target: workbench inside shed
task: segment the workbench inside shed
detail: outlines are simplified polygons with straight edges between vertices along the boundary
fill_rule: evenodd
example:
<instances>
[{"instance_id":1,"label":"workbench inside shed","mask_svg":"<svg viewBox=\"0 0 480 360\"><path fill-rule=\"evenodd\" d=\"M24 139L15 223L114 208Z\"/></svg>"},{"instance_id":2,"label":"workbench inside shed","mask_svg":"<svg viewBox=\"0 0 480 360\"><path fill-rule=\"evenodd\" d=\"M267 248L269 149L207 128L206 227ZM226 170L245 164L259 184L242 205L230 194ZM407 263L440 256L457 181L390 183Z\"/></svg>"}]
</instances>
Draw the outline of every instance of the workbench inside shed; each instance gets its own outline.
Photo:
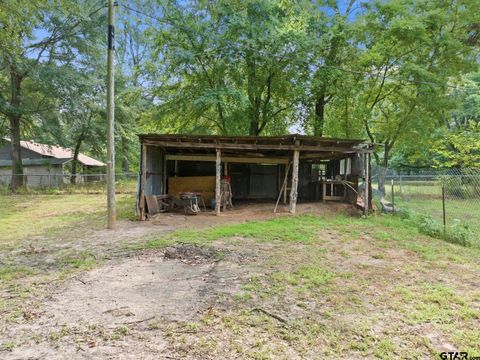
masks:
<instances>
[{"instance_id":1,"label":"workbench inside shed","mask_svg":"<svg viewBox=\"0 0 480 360\"><path fill-rule=\"evenodd\" d=\"M137 201L139 218L144 220L148 211L145 200L145 195L162 195L169 194L175 196L184 191L200 193L207 204L220 202L220 183L223 178L229 178L234 201L261 200L275 202L275 200L289 201L289 211L294 214L297 201L317 201L333 199L356 204L359 193L359 182L363 181L365 185L364 196L370 200L365 202L367 212L371 201L369 197L371 193L369 182L370 177L369 168L371 146L361 140L337 139L299 135L291 135L274 137L246 136L164 135L152 134L140 134L141 150L139 196ZM321 182L334 181L336 186L330 186L327 195ZM220 208L216 205L215 212L220 215Z\"/></svg>"}]
</instances>

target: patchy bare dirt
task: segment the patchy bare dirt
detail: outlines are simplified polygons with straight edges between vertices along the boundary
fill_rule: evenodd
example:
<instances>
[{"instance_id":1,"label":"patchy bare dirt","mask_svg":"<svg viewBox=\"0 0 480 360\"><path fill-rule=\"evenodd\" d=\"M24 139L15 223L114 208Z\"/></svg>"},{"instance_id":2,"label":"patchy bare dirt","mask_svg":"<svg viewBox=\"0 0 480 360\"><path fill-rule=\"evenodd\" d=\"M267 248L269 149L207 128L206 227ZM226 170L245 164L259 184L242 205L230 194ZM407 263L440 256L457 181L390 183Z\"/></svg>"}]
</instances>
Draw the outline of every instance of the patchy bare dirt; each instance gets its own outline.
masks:
<instances>
[{"instance_id":1,"label":"patchy bare dirt","mask_svg":"<svg viewBox=\"0 0 480 360\"><path fill-rule=\"evenodd\" d=\"M236 256L223 255L222 261L218 257L219 248L184 245L166 248L164 253L157 251L143 252L124 261L111 261L104 266L76 276L72 281L54 289L50 295L44 299L28 321L8 325L8 329L2 329L9 341L16 345L12 352L2 353L2 359L85 358L160 358L166 349L161 330L170 322L188 322L213 308L221 307L225 296L232 297L248 277L248 266L234 262Z\"/></svg>"},{"instance_id":2,"label":"patchy bare dirt","mask_svg":"<svg viewBox=\"0 0 480 360\"><path fill-rule=\"evenodd\" d=\"M469 350L473 355L480 355L478 322L480 318L479 258L468 254L469 250L416 234L414 238L389 236L394 230L357 222L351 226L346 219L344 225L314 228L315 240L311 242L256 239L239 236L214 241L205 246L177 243L162 249L140 250L127 249L130 244L141 244L180 228L200 229L222 224L289 216L284 206L279 214L271 214L271 204L257 204L252 207L240 206L217 217L210 213L188 216L181 214L161 214L146 222L123 222L115 232L103 230L92 234L91 239L68 240L76 251L89 249L108 258L94 270L74 273L68 280L51 284L41 291L32 286L28 294L16 292L16 301L26 300L20 307L22 314L14 319L0 321L0 344L9 351L0 350L1 359L217 359L238 358L271 359L282 358L295 359L334 358L339 355L346 358L429 358L441 351ZM68 244L48 243L42 247L27 248L17 254L17 263L45 265L45 261L70 249ZM357 217L359 212L341 204L300 204L298 213L327 214L343 211Z\"/></svg>"},{"instance_id":3,"label":"patchy bare dirt","mask_svg":"<svg viewBox=\"0 0 480 360\"><path fill-rule=\"evenodd\" d=\"M32 266L42 268L54 268L58 263L58 259L81 252L89 252L98 257L107 257L124 256L124 248L132 244L141 245L153 239L178 229L201 229L221 224L238 223L254 220L264 220L276 217L290 216L287 205L280 205L275 215L273 211L274 204L269 203L237 204L234 209L222 213L217 217L213 211L202 212L195 216L189 216L179 212L158 214L147 221L119 221L114 231L105 229L97 231L86 229L65 233L55 237L40 236L32 237L22 240L19 246L13 249L0 252L0 265L19 266ZM333 215L339 212L360 217L361 213L350 205L338 203L304 203L297 206L297 214Z\"/></svg>"}]
</instances>

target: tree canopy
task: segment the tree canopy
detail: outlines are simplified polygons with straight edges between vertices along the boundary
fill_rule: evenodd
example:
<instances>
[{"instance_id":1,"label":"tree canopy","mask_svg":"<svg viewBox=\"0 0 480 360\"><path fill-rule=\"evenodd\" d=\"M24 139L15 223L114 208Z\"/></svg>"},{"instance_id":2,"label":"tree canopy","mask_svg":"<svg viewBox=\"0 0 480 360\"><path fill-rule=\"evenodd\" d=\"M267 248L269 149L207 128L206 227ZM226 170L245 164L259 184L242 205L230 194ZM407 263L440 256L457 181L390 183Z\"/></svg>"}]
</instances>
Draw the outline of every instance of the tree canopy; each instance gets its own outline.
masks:
<instances>
[{"instance_id":1,"label":"tree canopy","mask_svg":"<svg viewBox=\"0 0 480 360\"><path fill-rule=\"evenodd\" d=\"M116 139L119 170L127 171L137 163L135 134L139 132L272 135L296 132L315 135L365 139L380 145L374 161L381 167L470 167L479 165L479 92L478 57L480 18L476 0L373 0L369 1L295 0L225 0L215 1L138 0L117 6L116 63ZM13 174L22 174L19 140L27 137L72 148L77 154L80 150L105 159L105 98L106 10L104 4L94 1L21 1L5 0L0 5L0 133L12 139ZM14 186L21 186L20 177L14 177Z\"/></svg>"}]
</instances>

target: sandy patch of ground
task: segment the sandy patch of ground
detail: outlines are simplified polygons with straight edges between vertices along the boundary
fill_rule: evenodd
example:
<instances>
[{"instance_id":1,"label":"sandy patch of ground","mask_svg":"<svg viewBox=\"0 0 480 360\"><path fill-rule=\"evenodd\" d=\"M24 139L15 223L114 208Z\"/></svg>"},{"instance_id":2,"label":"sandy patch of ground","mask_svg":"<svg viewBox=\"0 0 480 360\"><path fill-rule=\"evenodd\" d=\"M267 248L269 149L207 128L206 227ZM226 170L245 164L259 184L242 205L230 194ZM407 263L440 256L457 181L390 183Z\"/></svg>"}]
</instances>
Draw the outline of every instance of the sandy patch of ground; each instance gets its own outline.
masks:
<instances>
[{"instance_id":1,"label":"sandy patch of ground","mask_svg":"<svg viewBox=\"0 0 480 360\"><path fill-rule=\"evenodd\" d=\"M80 275L64 286L56 289L33 314L34 319L20 324L10 324L8 330L8 341L15 344L13 351L1 354L4 359L85 358L161 358L166 349L161 330L169 323L192 321L211 309L221 307L224 296L232 296L239 291L240 284L246 281L247 265L238 263L238 253L231 256L222 252L222 261L216 256L217 249L182 245L168 248L165 252L153 251L136 255L122 262L112 261L104 266Z\"/></svg>"}]
</instances>

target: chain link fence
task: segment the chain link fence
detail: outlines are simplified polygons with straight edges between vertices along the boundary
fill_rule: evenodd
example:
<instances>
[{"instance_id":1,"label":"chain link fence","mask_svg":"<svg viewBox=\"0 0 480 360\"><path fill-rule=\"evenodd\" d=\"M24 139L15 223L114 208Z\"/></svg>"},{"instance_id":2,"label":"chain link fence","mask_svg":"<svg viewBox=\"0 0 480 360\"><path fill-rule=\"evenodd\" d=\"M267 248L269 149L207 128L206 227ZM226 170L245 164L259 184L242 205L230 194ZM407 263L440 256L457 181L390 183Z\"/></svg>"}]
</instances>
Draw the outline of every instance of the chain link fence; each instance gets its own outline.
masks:
<instances>
[{"instance_id":1,"label":"chain link fence","mask_svg":"<svg viewBox=\"0 0 480 360\"><path fill-rule=\"evenodd\" d=\"M75 175L67 174L35 173L23 174L24 189L34 192L49 192L72 193L97 193L106 193L107 174L79 174ZM116 193L135 193L137 190L138 178L138 174L134 173L116 173ZM0 186L4 191L8 191L8 188L11 182L12 175L8 174L0 174Z\"/></svg>"},{"instance_id":2,"label":"chain link fence","mask_svg":"<svg viewBox=\"0 0 480 360\"><path fill-rule=\"evenodd\" d=\"M378 208L383 212L391 213L416 223L421 231L430 235L444 238L449 241L466 245L480 246L480 169L450 169L442 171L418 174L402 174L389 170L381 169L373 174L372 181L374 198Z\"/></svg>"}]
</instances>

